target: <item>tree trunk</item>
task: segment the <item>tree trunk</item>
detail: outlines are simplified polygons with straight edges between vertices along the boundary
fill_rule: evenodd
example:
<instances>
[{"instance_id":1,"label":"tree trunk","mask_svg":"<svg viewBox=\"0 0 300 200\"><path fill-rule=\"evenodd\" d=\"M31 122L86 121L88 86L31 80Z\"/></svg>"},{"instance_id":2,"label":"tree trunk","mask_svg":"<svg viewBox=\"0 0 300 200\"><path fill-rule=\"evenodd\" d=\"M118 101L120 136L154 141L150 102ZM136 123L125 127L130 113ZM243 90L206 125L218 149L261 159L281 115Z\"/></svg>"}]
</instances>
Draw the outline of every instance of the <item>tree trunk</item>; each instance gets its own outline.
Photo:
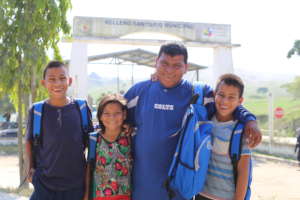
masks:
<instances>
[{"instance_id":1,"label":"tree trunk","mask_svg":"<svg viewBox=\"0 0 300 200\"><path fill-rule=\"evenodd\" d=\"M31 67L32 76L31 77L31 97L29 102L29 106L31 106L33 102L37 101L36 100L36 96L37 92L36 88L37 88L36 84L36 80L37 76L36 69L33 67Z\"/></svg>"},{"instance_id":2,"label":"tree trunk","mask_svg":"<svg viewBox=\"0 0 300 200\"><path fill-rule=\"evenodd\" d=\"M23 151L24 147L23 146L23 103L22 98L23 100L24 93L21 82L19 82L18 85L18 124L18 142L19 160L19 173L20 183L22 183L26 177L25 169L24 164L24 155ZM23 187L28 187L28 183L26 182L27 183L23 184Z\"/></svg>"}]
</instances>

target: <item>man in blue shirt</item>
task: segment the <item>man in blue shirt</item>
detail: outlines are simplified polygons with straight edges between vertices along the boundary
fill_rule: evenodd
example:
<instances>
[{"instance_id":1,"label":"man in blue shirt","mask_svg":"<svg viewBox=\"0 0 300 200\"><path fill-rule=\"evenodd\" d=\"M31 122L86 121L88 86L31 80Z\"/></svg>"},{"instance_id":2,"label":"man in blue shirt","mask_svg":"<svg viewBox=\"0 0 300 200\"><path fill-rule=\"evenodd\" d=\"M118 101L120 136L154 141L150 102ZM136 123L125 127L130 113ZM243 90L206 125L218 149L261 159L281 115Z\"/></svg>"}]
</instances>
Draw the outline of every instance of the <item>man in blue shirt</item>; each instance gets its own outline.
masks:
<instances>
[{"instance_id":1,"label":"man in blue shirt","mask_svg":"<svg viewBox=\"0 0 300 200\"><path fill-rule=\"evenodd\" d=\"M175 133L180 129L183 116L189 104L192 94L192 84L182 79L188 68L187 61L188 55L186 47L180 44L174 43L170 43L161 46L158 57L156 60L156 73L158 81L154 82L150 81L146 81L138 83L128 90L125 96L128 101L129 115L130 120L137 128L136 134L133 138L133 156L134 160L133 171L133 187L132 200L165 200L169 198L163 184L167 177L168 170L179 138ZM261 134L256 124L255 117L242 107L239 107L235 115L240 120L247 121L247 128L250 141L250 146L254 147L261 141ZM213 98L213 90L208 86L204 86L204 103L210 115L214 113ZM178 193L174 200L179 200L183 199Z\"/></svg>"}]
</instances>

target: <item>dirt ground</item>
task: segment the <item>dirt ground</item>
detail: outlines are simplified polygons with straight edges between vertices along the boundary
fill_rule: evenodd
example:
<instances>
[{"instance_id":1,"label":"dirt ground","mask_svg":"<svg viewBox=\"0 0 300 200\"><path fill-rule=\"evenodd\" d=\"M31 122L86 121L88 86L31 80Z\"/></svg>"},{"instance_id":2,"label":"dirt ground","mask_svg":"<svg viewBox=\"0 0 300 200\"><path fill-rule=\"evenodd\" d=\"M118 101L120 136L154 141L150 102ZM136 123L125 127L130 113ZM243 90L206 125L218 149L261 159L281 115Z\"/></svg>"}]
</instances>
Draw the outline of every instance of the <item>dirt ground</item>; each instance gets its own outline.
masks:
<instances>
[{"instance_id":1,"label":"dirt ground","mask_svg":"<svg viewBox=\"0 0 300 200\"><path fill-rule=\"evenodd\" d=\"M262 159L258 158L254 160L253 177L252 188L253 194L251 199L258 200L300 200L300 187L299 189L300 181L300 167L290 165L279 162L269 161Z\"/></svg>"},{"instance_id":2,"label":"dirt ground","mask_svg":"<svg viewBox=\"0 0 300 200\"><path fill-rule=\"evenodd\" d=\"M258 157L254 161L253 177L252 188L252 200L300 200L300 191L299 187L300 183L300 167L293 166L288 164L265 160ZM18 171L18 158L15 156L0 156L0 187L18 187L19 182Z\"/></svg>"}]
</instances>

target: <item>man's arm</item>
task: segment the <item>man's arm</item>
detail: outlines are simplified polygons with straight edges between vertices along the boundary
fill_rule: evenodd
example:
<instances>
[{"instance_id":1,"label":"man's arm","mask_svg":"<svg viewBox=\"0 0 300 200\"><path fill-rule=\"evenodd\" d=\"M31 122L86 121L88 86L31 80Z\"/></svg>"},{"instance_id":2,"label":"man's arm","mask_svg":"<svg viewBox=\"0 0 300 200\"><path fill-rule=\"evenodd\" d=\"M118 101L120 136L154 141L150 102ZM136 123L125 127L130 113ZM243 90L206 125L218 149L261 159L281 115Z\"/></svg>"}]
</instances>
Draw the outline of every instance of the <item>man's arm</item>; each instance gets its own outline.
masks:
<instances>
[{"instance_id":1,"label":"man's arm","mask_svg":"<svg viewBox=\"0 0 300 200\"><path fill-rule=\"evenodd\" d=\"M234 118L242 122L243 123L245 123L245 133L249 143L248 144L249 147L252 148L256 147L261 141L262 139L262 134L258 126L256 119L256 117L245 108L241 105L242 106L237 107L235 111L234 112Z\"/></svg>"},{"instance_id":2,"label":"man's arm","mask_svg":"<svg viewBox=\"0 0 300 200\"><path fill-rule=\"evenodd\" d=\"M249 142L249 146L250 148L254 148L256 146L260 143L262 138L262 134L258 127L256 119L256 117L246 109L242 106L238 106L234 112L234 117L235 119L240 121L245 124L245 129L246 137L248 138ZM214 100L214 94L213 90L210 86L206 85L205 84L204 91L204 104L207 110L209 119L215 114L216 110Z\"/></svg>"},{"instance_id":3,"label":"man's arm","mask_svg":"<svg viewBox=\"0 0 300 200\"><path fill-rule=\"evenodd\" d=\"M245 129L245 133L247 138L249 142L248 146L251 148L253 148L255 147L261 142L262 138L262 134L257 124L257 121L252 120L247 122L246 121Z\"/></svg>"}]
</instances>

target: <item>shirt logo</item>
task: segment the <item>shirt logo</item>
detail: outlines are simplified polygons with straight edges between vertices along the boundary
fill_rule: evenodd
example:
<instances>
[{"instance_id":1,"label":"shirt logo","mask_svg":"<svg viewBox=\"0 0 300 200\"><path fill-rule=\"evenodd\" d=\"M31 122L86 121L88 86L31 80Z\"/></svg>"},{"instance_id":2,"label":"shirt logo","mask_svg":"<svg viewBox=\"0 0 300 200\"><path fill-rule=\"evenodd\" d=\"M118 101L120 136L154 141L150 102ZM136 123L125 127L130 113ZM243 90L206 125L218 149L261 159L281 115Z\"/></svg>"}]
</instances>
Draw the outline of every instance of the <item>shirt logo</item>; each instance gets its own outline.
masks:
<instances>
[{"instance_id":1,"label":"shirt logo","mask_svg":"<svg viewBox=\"0 0 300 200\"><path fill-rule=\"evenodd\" d=\"M174 105L164 104L154 104L154 109L163 110L174 110Z\"/></svg>"}]
</instances>

